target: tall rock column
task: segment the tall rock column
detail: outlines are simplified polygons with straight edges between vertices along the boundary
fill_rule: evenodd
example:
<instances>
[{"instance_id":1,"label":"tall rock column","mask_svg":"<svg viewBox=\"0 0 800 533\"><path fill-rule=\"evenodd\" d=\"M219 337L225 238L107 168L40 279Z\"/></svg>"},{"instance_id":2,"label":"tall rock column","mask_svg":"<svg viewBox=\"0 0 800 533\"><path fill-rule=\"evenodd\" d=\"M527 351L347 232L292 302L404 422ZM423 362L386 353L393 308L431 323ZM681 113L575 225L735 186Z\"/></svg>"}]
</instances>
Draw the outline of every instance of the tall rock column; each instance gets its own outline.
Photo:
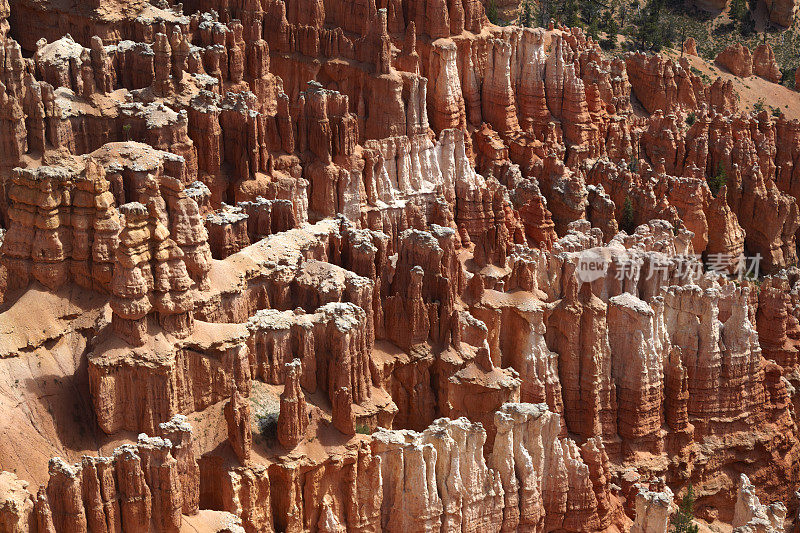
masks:
<instances>
[{"instance_id":1,"label":"tall rock column","mask_svg":"<svg viewBox=\"0 0 800 533\"><path fill-rule=\"evenodd\" d=\"M616 385L618 409L618 433L634 450L639 442L649 446L654 453L660 451L663 444L661 433L663 422L663 357L659 340L656 335L656 314L650 305L628 293L610 298L608 306L608 332L612 363L612 372Z\"/></svg>"},{"instance_id":2,"label":"tall rock column","mask_svg":"<svg viewBox=\"0 0 800 533\"><path fill-rule=\"evenodd\" d=\"M787 512L786 508L780 501L769 505L761 504L760 500L756 494L754 486L745 474L741 474L736 499L732 524L736 531L763 531L779 533L784 531L784 523Z\"/></svg>"},{"instance_id":3,"label":"tall rock column","mask_svg":"<svg viewBox=\"0 0 800 533\"><path fill-rule=\"evenodd\" d=\"M109 457L97 457L83 456L82 463L83 496L88 526L89 531L115 533L121 531L121 515L113 459Z\"/></svg>"},{"instance_id":4,"label":"tall rock column","mask_svg":"<svg viewBox=\"0 0 800 533\"><path fill-rule=\"evenodd\" d=\"M47 498L50 503L52 514L52 519L55 529L59 533L87 533L87 523L82 496L81 482L82 472L80 465L70 465L57 456L50 460L49 468L50 478L47 487Z\"/></svg>"},{"instance_id":5,"label":"tall rock column","mask_svg":"<svg viewBox=\"0 0 800 533\"><path fill-rule=\"evenodd\" d=\"M614 409L616 398L616 387L612 380L611 356L607 334L606 304L592 293L590 284L582 284L581 289L577 295L577 280L571 279L564 299L557 302L548 319L547 336L549 347L559 354L559 372L564 401L564 418L569 431L588 438L601 435L608 440L616 436L616 413Z\"/></svg>"},{"instance_id":6,"label":"tall rock column","mask_svg":"<svg viewBox=\"0 0 800 533\"><path fill-rule=\"evenodd\" d=\"M54 526L52 511L50 507L45 486L40 486L34 505L34 511L36 519L36 523L39 533L56 533L55 524Z\"/></svg>"},{"instance_id":7,"label":"tall rock column","mask_svg":"<svg viewBox=\"0 0 800 533\"><path fill-rule=\"evenodd\" d=\"M244 397L236 390L231 398L226 404L224 408L224 412L228 430L228 441L242 464L246 464L250 460L252 444L251 417L251 408L248 399Z\"/></svg>"},{"instance_id":8,"label":"tall rock column","mask_svg":"<svg viewBox=\"0 0 800 533\"><path fill-rule=\"evenodd\" d=\"M208 273L211 267L211 251L208 241L208 234L202 218L198 204L195 200L187 196L186 190L181 186L171 186L170 180L163 180L167 186L164 188L170 215L170 225L169 229L170 237L180 248L183 253L182 260L189 275L199 289L204 290L208 287Z\"/></svg>"},{"instance_id":9,"label":"tall rock column","mask_svg":"<svg viewBox=\"0 0 800 533\"><path fill-rule=\"evenodd\" d=\"M196 460L192 442L192 428L184 415L176 415L168 422L162 423L159 427L162 437L169 440L172 444L171 452L178 464L178 474L180 478L183 505L182 512L186 515L195 515L199 509L200 471Z\"/></svg>"},{"instance_id":10,"label":"tall rock column","mask_svg":"<svg viewBox=\"0 0 800 533\"><path fill-rule=\"evenodd\" d=\"M104 169L92 159L88 159L85 172L87 180L85 185L78 185L78 189L85 188L93 199L94 216L92 222L93 233L91 243L91 276L95 290L100 290L107 293L111 293L111 284L113 277L115 255L119 240L119 235L121 228L119 214L116 208L113 194L110 190L110 184L104 175Z\"/></svg>"},{"instance_id":11,"label":"tall rock column","mask_svg":"<svg viewBox=\"0 0 800 533\"><path fill-rule=\"evenodd\" d=\"M151 229L148 223L148 211L142 203L135 202L121 205L119 210L124 219L124 227L120 234L120 242L116 252L112 288L111 308L113 313L112 322L114 331L131 344L139 346L145 344L146 334L146 318L152 307L148 294L153 289L153 275L149 262L151 257L150 244Z\"/></svg>"},{"instance_id":12,"label":"tall rock column","mask_svg":"<svg viewBox=\"0 0 800 533\"><path fill-rule=\"evenodd\" d=\"M140 435L138 441L138 447L145 480L150 489L151 497L151 530L160 533L178 533L181 527L182 517L182 493L177 461L171 454L171 442L162 438Z\"/></svg>"},{"instance_id":13,"label":"tall rock column","mask_svg":"<svg viewBox=\"0 0 800 533\"><path fill-rule=\"evenodd\" d=\"M636 517L631 529L631 533L660 533L667 531L671 514L670 511L673 501L673 494L669 487L665 487L661 490L651 490L643 486L641 486L635 496L635 515Z\"/></svg>"},{"instance_id":14,"label":"tall rock column","mask_svg":"<svg viewBox=\"0 0 800 533\"><path fill-rule=\"evenodd\" d=\"M664 294L664 322L672 345L680 348L681 358L688 374L688 412L691 423L695 426L695 435L707 435L743 419L750 424L759 424L764 418L765 397L763 360L756 330L749 318L749 287L736 287L732 281L723 286L703 289L696 285L670 286Z\"/></svg>"},{"instance_id":15,"label":"tall rock column","mask_svg":"<svg viewBox=\"0 0 800 533\"><path fill-rule=\"evenodd\" d=\"M124 445L114 451L114 459L117 475L123 531L148 531L150 527L152 501L150 488L148 486L142 467L142 461L137 447L132 445Z\"/></svg>"},{"instance_id":16,"label":"tall rock column","mask_svg":"<svg viewBox=\"0 0 800 533\"><path fill-rule=\"evenodd\" d=\"M799 347L797 341L792 342L787 334L790 321L791 302L789 285L786 280L779 278L768 278L762 285L758 294L758 306L756 317L759 341L764 357L775 362L789 372L798 365L799 359Z\"/></svg>"},{"instance_id":17,"label":"tall rock column","mask_svg":"<svg viewBox=\"0 0 800 533\"><path fill-rule=\"evenodd\" d=\"M561 425L558 415L547 410L546 404L507 403L494 414L497 433L488 463L491 468L498 471L504 492L505 503L502 531L538 531L542 530L591 531L599 528L598 503L591 478L593 474L600 488L601 484L597 467L585 463L578 448L572 440L558 437Z\"/></svg>"},{"instance_id":18,"label":"tall rock column","mask_svg":"<svg viewBox=\"0 0 800 533\"><path fill-rule=\"evenodd\" d=\"M512 48L510 43L495 38L491 43L492 48L487 63L487 70L482 89L482 102L483 118L492 125L492 127L502 135L519 129L517 114L511 76L511 58Z\"/></svg>"},{"instance_id":19,"label":"tall rock column","mask_svg":"<svg viewBox=\"0 0 800 533\"><path fill-rule=\"evenodd\" d=\"M36 231L33 223L37 208L35 203L36 195L30 187L27 175L23 169L15 169L11 180L6 182L6 193L9 197L9 205L7 209L8 229L2 243L2 254L1 258L7 274L7 285L8 289L24 288L30 283L31 277L32 262L31 258L32 244Z\"/></svg>"},{"instance_id":20,"label":"tall rock column","mask_svg":"<svg viewBox=\"0 0 800 533\"><path fill-rule=\"evenodd\" d=\"M340 387L330 392L332 395L332 417L333 425L341 432L346 435L353 435L355 432L355 419L352 410L353 401L351 391L348 387Z\"/></svg>"},{"instance_id":21,"label":"tall rock column","mask_svg":"<svg viewBox=\"0 0 800 533\"><path fill-rule=\"evenodd\" d=\"M427 93L431 111L430 122L434 131L439 132L446 129L463 127L466 123L465 108L457 66L457 49L455 44L449 41L440 41L435 43L431 53L429 79L429 87Z\"/></svg>"},{"instance_id":22,"label":"tall rock column","mask_svg":"<svg viewBox=\"0 0 800 533\"><path fill-rule=\"evenodd\" d=\"M546 60L545 79L545 91L548 108L553 116L560 119L562 116L562 110L566 62L564 57L565 51L565 45L563 37L554 34L551 51Z\"/></svg>"},{"instance_id":23,"label":"tall rock column","mask_svg":"<svg viewBox=\"0 0 800 533\"><path fill-rule=\"evenodd\" d=\"M544 80L546 56L544 50L544 30L539 29L524 29L521 39L517 57L521 63L518 67L518 77L516 89L517 104L521 125L524 131L531 131L538 136L543 134L546 127L552 118L547 106Z\"/></svg>"},{"instance_id":24,"label":"tall rock column","mask_svg":"<svg viewBox=\"0 0 800 533\"><path fill-rule=\"evenodd\" d=\"M153 302L158 315L160 323L165 330L178 337L187 337L191 331L194 322L191 312L194 307L194 303L191 290L193 283L189 276L183 259L184 253L169 236L167 229L159 223L154 234L155 247L154 256L155 262L153 266L154 282Z\"/></svg>"},{"instance_id":25,"label":"tall rock column","mask_svg":"<svg viewBox=\"0 0 800 533\"><path fill-rule=\"evenodd\" d=\"M715 261L718 270L734 273L744 252L745 233L739 224L737 217L730 208L727 202L727 186L722 186L717 195L708 205L706 209L706 216L708 227L714 229L708 232L708 243L706 249L707 257Z\"/></svg>"},{"instance_id":26,"label":"tall rock column","mask_svg":"<svg viewBox=\"0 0 800 533\"><path fill-rule=\"evenodd\" d=\"M278 441L287 449L293 449L302 439L309 422L306 408L305 397L300 385L300 378L302 371L302 365L300 359L295 359L285 365L284 389L280 397L280 411L277 424Z\"/></svg>"},{"instance_id":27,"label":"tall rock column","mask_svg":"<svg viewBox=\"0 0 800 533\"><path fill-rule=\"evenodd\" d=\"M172 52L168 37L162 33L156 33L155 40L153 45L154 61L154 71L153 90L156 95L168 95L171 91L170 76L172 68Z\"/></svg>"},{"instance_id":28,"label":"tall rock column","mask_svg":"<svg viewBox=\"0 0 800 533\"><path fill-rule=\"evenodd\" d=\"M6 167L11 168L18 164L20 158L28 151L27 132L25 125L25 115L18 99L7 91L6 85L0 82L0 167Z\"/></svg>"}]
</instances>

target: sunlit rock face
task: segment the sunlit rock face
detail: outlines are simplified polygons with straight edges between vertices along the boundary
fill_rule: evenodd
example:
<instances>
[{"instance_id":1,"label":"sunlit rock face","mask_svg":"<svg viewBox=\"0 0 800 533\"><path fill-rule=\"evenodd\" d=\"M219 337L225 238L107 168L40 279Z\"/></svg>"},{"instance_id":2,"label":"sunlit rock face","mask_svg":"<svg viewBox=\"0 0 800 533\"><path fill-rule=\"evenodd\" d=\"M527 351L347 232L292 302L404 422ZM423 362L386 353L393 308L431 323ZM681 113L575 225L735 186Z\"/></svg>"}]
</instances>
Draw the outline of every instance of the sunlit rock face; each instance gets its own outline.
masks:
<instances>
[{"instance_id":1,"label":"sunlit rock face","mask_svg":"<svg viewBox=\"0 0 800 533\"><path fill-rule=\"evenodd\" d=\"M664 532L690 485L696 497L694 514L716 530L783 531L796 527L800 466L796 413L800 405L800 271L796 269L800 168L800 126L797 93L776 84L783 77L772 46L729 44L712 63L700 63L694 39L683 42L683 54L607 53L580 28L494 26L477 0L186 2L178 4L97 0L67 9L57 2L0 1L0 404L8 420L0 444L0 530L20 533L229 531ZM788 101L782 113L748 112L749 83ZM792 22L793 3L767 1L765 15L775 24Z\"/></svg>"}]
</instances>

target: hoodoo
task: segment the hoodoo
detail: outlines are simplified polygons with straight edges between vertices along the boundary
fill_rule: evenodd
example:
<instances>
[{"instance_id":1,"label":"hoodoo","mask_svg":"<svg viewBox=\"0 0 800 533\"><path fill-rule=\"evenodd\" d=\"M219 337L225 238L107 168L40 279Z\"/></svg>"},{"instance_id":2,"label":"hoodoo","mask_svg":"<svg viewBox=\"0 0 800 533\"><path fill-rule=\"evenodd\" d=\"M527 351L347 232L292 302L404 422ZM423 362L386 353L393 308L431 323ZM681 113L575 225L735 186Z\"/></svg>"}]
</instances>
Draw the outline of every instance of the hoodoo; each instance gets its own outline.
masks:
<instances>
[{"instance_id":1,"label":"hoodoo","mask_svg":"<svg viewBox=\"0 0 800 533\"><path fill-rule=\"evenodd\" d=\"M694 7L728 11L737 37L709 51L701 36L664 40L656 0L645 1L635 15L602 6L593 23L582 5L569 17L567 3L458 0L96 1L71 6L50 0L0 0L0 407L0 533L289 532L664 532L682 522L707 531L794 531L800 507L800 271L797 267L800 220L800 93L793 90L798 51L789 60L781 38L749 39L749 8L719 0ZM760 7L755 24L791 25L797 9L792 0L773 0Z\"/></svg>"}]
</instances>

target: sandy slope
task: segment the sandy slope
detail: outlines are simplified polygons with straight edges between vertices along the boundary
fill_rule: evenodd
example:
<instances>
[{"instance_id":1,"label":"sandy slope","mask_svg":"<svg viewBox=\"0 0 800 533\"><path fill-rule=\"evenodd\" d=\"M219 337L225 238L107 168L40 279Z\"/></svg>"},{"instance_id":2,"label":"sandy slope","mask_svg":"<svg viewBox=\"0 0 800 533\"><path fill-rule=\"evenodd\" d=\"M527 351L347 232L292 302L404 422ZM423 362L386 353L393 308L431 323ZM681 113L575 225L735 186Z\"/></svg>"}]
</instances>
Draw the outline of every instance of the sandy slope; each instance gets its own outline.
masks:
<instances>
[{"instance_id":1,"label":"sandy slope","mask_svg":"<svg viewBox=\"0 0 800 533\"><path fill-rule=\"evenodd\" d=\"M3 415L0 419L0 469L14 472L33 485L47 481L48 460L55 455L71 461L79 460L82 454L95 454L114 445L107 437L96 429L89 394L85 353L88 348L85 334L81 333L104 323L105 302L95 295L76 288L63 290L56 294L45 293L41 288L32 287L0 315L0 411ZM131 436L119 435L117 439Z\"/></svg>"},{"instance_id":2,"label":"sandy slope","mask_svg":"<svg viewBox=\"0 0 800 533\"><path fill-rule=\"evenodd\" d=\"M756 76L752 76L748 78L740 78L732 74L719 65L697 56L686 56L691 66L709 77L711 81L721 76L724 80L733 79L734 88L740 99L740 108L744 111L752 111L755 104L762 98L765 105L780 108L789 119L800 119L800 93L781 85L773 83ZM673 58L679 53L672 53Z\"/></svg>"}]
</instances>

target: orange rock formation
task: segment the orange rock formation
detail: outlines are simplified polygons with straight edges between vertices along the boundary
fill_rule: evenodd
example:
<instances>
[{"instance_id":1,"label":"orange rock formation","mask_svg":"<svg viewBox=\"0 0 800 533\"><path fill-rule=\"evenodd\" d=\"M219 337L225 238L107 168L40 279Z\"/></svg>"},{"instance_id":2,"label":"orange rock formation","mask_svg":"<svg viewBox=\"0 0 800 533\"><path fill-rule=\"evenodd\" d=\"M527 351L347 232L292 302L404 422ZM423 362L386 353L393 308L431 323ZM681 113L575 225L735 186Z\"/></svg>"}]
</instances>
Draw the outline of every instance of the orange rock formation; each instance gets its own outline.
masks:
<instances>
[{"instance_id":1,"label":"orange rock formation","mask_svg":"<svg viewBox=\"0 0 800 533\"><path fill-rule=\"evenodd\" d=\"M800 273L796 265L800 186L800 121L740 109L733 80L706 82L692 71L689 59L636 53L609 59L581 29L496 27L476 0L304 1L92 2L67 10L58 2L0 1L0 328L0 403L9 417L0 442L0 530L22 533L183 531L201 526L214 531L664 531L675 500L691 482L699 515L755 530L796 527L800 458L796 413L800 405ZM781 77L772 49L733 44L716 61L737 76ZM766 4L772 21L790 20L792 8L777 0ZM757 254L760 272L746 280L739 267ZM696 56L693 40L683 50Z\"/></svg>"}]
</instances>

